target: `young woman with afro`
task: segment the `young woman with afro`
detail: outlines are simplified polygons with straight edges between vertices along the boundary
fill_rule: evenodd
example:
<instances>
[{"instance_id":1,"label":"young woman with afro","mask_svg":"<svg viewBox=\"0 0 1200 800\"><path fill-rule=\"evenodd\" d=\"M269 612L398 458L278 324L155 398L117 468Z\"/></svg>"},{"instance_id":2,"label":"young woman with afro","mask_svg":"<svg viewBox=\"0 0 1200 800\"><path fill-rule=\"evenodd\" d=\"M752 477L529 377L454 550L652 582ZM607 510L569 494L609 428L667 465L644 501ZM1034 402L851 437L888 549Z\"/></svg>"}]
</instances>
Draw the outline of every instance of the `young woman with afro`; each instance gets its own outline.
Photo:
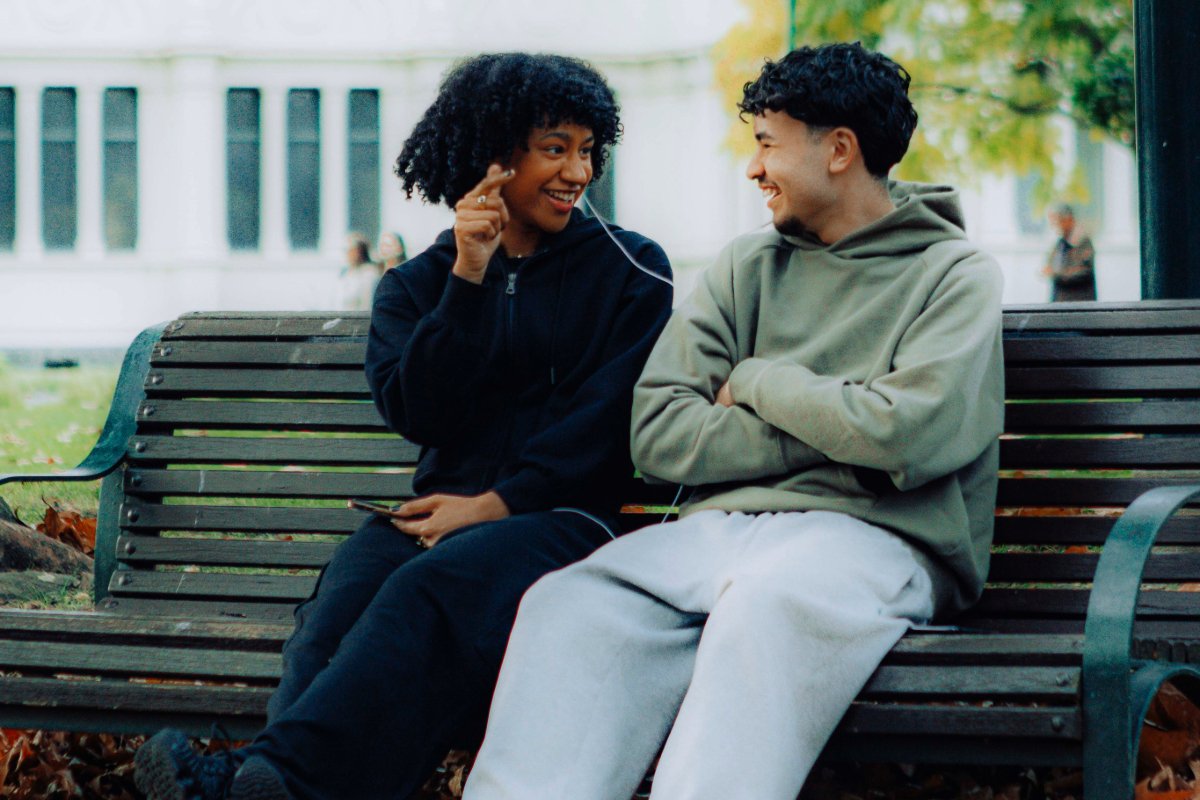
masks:
<instances>
[{"instance_id":1,"label":"young woman with afro","mask_svg":"<svg viewBox=\"0 0 1200 800\"><path fill-rule=\"evenodd\" d=\"M624 252L664 279L671 275L665 254L653 241L615 228L612 237L575 207L591 180L600 175L620 130L617 104L603 78L587 64L567 57L512 53L482 55L456 65L404 146L395 167L406 192L454 209L454 225L402 269L387 271L375 296L365 369L375 403L390 428L423 447L413 484L417 498L399 506L397 518L374 514L335 552L312 597L296 610L296 630L285 646L283 679L269 706L269 725L252 743L225 758L198 756L180 731L163 730L144 745L137 757L138 783L150 798L404 798L415 792L449 749L478 740L520 597L539 577L584 557L617 535L617 505L633 473L628 448L632 387L671 310L670 285L638 270Z\"/></svg>"}]
</instances>

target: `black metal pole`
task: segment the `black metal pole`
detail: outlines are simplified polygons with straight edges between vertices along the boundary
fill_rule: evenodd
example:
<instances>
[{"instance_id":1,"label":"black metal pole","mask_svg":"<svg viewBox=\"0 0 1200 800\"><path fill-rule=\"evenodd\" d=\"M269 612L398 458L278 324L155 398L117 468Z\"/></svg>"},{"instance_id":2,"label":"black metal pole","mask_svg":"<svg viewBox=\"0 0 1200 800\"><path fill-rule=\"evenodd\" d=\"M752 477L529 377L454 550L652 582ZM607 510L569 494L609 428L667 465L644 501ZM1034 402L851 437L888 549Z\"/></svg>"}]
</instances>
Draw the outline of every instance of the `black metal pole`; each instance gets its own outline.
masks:
<instances>
[{"instance_id":1,"label":"black metal pole","mask_svg":"<svg viewBox=\"0 0 1200 800\"><path fill-rule=\"evenodd\" d=\"M1200 3L1195 0L1135 0L1135 46L1137 154L1139 187L1143 299L1200 298L1200 104L1195 96L1200 80Z\"/></svg>"}]
</instances>

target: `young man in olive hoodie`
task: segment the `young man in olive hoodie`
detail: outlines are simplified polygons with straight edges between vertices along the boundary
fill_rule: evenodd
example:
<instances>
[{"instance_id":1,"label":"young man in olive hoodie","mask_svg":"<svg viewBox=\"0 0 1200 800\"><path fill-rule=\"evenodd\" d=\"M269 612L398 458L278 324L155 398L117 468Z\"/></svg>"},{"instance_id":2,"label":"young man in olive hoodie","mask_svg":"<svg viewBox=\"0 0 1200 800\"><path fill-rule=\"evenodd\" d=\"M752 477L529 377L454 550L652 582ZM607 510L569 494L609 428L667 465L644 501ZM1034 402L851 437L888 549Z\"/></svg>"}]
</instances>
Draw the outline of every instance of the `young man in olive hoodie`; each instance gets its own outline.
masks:
<instances>
[{"instance_id":1,"label":"young man in olive hoodie","mask_svg":"<svg viewBox=\"0 0 1200 800\"><path fill-rule=\"evenodd\" d=\"M763 188L775 229L740 237L722 253L658 340L635 391L632 443L635 462L646 476L695 487L679 521L637 531L533 586L522 604L493 703L487 738L467 787L465 800L627 800L665 740L651 796L665 800L792 800L855 694L911 623L967 606L979 596L987 569L1003 412L999 268L966 241L955 191L947 187L889 183L886 174L906 151L917 117L907 97L908 74L892 61L855 43L794 50L747 85L740 110L752 116L758 147L746 174Z\"/></svg>"}]
</instances>

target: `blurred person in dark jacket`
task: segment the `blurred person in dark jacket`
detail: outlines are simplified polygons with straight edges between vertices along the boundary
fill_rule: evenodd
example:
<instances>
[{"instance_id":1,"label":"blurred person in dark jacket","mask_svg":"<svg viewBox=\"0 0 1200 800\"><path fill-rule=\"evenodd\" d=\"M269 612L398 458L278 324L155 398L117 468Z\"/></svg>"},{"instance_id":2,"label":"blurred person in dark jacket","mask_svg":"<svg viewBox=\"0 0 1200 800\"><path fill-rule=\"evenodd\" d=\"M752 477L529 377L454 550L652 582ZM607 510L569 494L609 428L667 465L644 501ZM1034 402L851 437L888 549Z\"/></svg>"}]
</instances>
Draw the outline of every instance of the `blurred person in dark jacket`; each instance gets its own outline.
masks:
<instances>
[{"instance_id":1,"label":"blurred person in dark jacket","mask_svg":"<svg viewBox=\"0 0 1200 800\"><path fill-rule=\"evenodd\" d=\"M1094 265L1095 251L1091 240L1078 224L1073 207L1060 203L1053 206L1048 214L1051 225L1060 235L1052 249L1041 274L1051 280L1051 302L1095 300L1097 296Z\"/></svg>"}]
</instances>

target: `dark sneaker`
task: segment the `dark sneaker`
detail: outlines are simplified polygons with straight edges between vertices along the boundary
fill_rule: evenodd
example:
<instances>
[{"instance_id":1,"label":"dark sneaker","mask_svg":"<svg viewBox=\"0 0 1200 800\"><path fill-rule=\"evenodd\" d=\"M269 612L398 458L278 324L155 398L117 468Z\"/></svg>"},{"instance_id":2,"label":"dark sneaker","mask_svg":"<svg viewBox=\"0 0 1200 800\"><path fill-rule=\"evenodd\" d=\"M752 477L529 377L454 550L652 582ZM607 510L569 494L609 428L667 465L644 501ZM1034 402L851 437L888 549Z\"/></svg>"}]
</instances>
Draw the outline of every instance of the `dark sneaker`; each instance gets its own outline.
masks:
<instances>
[{"instance_id":1,"label":"dark sneaker","mask_svg":"<svg viewBox=\"0 0 1200 800\"><path fill-rule=\"evenodd\" d=\"M229 800L293 800L287 789L281 775L268 760L260 756L250 756L237 771L230 787Z\"/></svg>"},{"instance_id":2,"label":"dark sneaker","mask_svg":"<svg viewBox=\"0 0 1200 800\"><path fill-rule=\"evenodd\" d=\"M208 756L197 753L192 747L187 737L180 731L168 728L161 731L146 741L135 754L135 784L148 800L225 800L236 766L229 752Z\"/></svg>"}]
</instances>

